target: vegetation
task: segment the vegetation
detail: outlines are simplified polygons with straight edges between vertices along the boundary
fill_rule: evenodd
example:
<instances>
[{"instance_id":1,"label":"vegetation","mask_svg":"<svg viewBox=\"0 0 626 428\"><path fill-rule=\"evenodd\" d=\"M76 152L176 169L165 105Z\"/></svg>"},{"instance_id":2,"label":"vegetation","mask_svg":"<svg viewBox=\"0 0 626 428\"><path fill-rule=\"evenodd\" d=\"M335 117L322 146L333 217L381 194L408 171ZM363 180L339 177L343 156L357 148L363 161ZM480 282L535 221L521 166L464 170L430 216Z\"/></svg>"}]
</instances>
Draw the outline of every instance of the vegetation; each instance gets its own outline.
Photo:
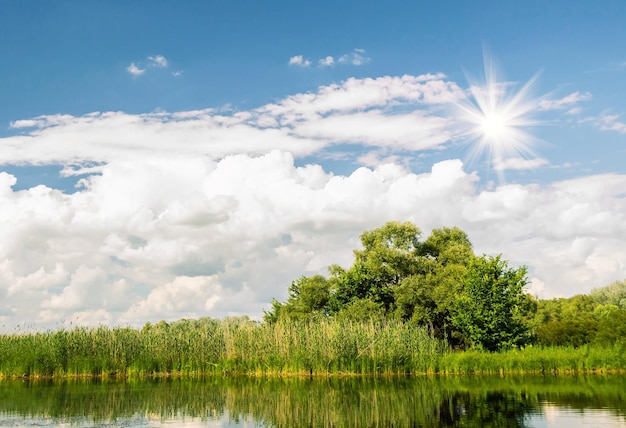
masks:
<instances>
[{"instance_id":1,"label":"vegetation","mask_svg":"<svg viewBox=\"0 0 626 428\"><path fill-rule=\"evenodd\" d=\"M444 343L431 337L425 329L398 321L357 323L339 320L277 322L273 324L255 322L245 318L218 320L205 318L200 320L184 320L168 324L164 322L154 325L146 325L141 331L128 328L84 328L28 334L0 336L0 374L4 376L66 376L70 375L123 376L161 374L285 374L378 373L435 372L438 357L444 352Z\"/></svg>"},{"instance_id":2,"label":"vegetation","mask_svg":"<svg viewBox=\"0 0 626 428\"><path fill-rule=\"evenodd\" d=\"M410 223L390 222L380 228L364 232L361 237L363 249L355 251L355 262L349 269L331 265L328 278L321 276L303 277L291 283L287 302L272 301L272 309L265 313L265 322L273 323L279 320L340 319L356 321L373 320L399 320L427 328L432 336L445 340L453 348L493 351L504 351L529 345L579 347L586 345L605 347L626 343L626 280L593 290L590 294L549 300L539 300L523 291L528 279L526 267L511 268L501 256L475 255L466 233L455 227L434 229L429 237L421 242L421 229Z\"/></svg>"},{"instance_id":3,"label":"vegetation","mask_svg":"<svg viewBox=\"0 0 626 428\"><path fill-rule=\"evenodd\" d=\"M426 240L420 241L421 231L414 224L392 222L361 235L362 249L355 251L355 262L348 270L335 265L329 268L329 276L302 277L291 284L287 302L274 301L261 323L246 318L183 320L172 323L147 324L141 329L105 327L0 335L0 377L25 376L133 376L164 374L240 374L476 373L626 370L626 280L567 299L539 300L525 293L526 267L511 268L502 257L476 256L467 235L458 228L436 228Z\"/></svg>"},{"instance_id":4,"label":"vegetation","mask_svg":"<svg viewBox=\"0 0 626 428\"><path fill-rule=\"evenodd\" d=\"M458 228L435 229L425 241L420 242L421 232L414 224L391 222L382 227L362 234L361 239L364 249L355 251L355 263L347 271L338 266L331 266L329 279L319 276L300 278L289 287L289 298L285 303L273 302L271 311L266 313L264 320L271 323L281 319L318 319L324 317L361 321L371 319L400 320L428 328L433 337L445 338L454 346L468 346L489 350L505 349L531 342L531 327L526 321L530 314L529 297L525 295L523 289L526 284L526 267L511 269L501 257L475 256L467 235Z\"/></svg>"}]
</instances>

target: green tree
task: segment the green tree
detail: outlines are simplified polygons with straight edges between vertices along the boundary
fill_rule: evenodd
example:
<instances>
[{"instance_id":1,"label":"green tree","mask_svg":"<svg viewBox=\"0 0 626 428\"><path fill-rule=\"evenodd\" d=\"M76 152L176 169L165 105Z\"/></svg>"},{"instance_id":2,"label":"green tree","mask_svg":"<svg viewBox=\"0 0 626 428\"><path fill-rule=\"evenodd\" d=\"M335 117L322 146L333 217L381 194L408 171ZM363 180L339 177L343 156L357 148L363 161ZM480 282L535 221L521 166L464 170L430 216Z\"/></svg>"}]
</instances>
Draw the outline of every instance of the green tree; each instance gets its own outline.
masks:
<instances>
[{"instance_id":1,"label":"green tree","mask_svg":"<svg viewBox=\"0 0 626 428\"><path fill-rule=\"evenodd\" d=\"M317 316L326 316L328 313L328 304L330 297L330 284L327 279L320 275L316 275L312 277L302 277L297 280L293 281L288 290L289 296L287 302L281 303L274 299L272 302L272 310L264 312L264 321L272 323L277 321L281 318L305 319Z\"/></svg>"},{"instance_id":2,"label":"green tree","mask_svg":"<svg viewBox=\"0 0 626 428\"><path fill-rule=\"evenodd\" d=\"M404 279L395 290L396 313L400 318L428 326L432 334L439 337L447 337L453 344L459 335L451 321L451 315L455 305L455 298L460 293L462 280L467 270L467 265L474 256L471 244L466 233L458 228L445 227L438 229L433 229L430 236L416 249L419 255L418 262L418 273Z\"/></svg>"},{"instance_id":3,"label":"green tree","mask_svg":"<svg viewBox=\"0 0 626 428\"><path fill-rule=\"evenodd\" d=\"M380 303L377 303L369 299L358 299L343 307L336 315L337 319L353 321L360 321L381 320L385 318L385 313L384 309Z\"/></svg>"},{"instance_id":4,"label":"green tree","mask_svg":"<svg viewBox=\"0 0 626 428\"><path fill-rule=\"evenodd\" d=\"M626 309L626 280L621 281L617 281L605 287L597 288L593 289L590 294L593 299L598 303L603 304L611 304L616 306L621 309Z\"/></svg>"},{"instance_id":5,"label":"green tree","mask_svg":"<svg viewBox=\"0 0 626 428\"><path fill-rule=\"evenodd\" d=\"M359 299L368 299L380 305L387 311L393 308L394 302L393 287L397 286L404 278L416 273L419 269L417 254L421 232L419 228L411 223L390 222L379 228L361 234L362 250L354 250L355 261L351 269L345 270L338 267L331 268L332 281L335 285L333 297L334 301L332 305L335 310L339 310L343 307Z\"/></svg>"},{"instance_id":6,"label":"green tree","mask_svg":"<svg viewBox=\"0 0 626 428\"><path fill-rule=\"evenodd\" d=\"M456 309L451 321L461 332L464 338L472 347L493 351L527 343L529 339L529 331L522 319L525 302L523 289L527 282L526 276L527 272L525 266L515 269L509 268L507 262L498 257L480 256L472 259L463 280L463 286L461 292L456 299Z\"/></svg>"}]
</instances>

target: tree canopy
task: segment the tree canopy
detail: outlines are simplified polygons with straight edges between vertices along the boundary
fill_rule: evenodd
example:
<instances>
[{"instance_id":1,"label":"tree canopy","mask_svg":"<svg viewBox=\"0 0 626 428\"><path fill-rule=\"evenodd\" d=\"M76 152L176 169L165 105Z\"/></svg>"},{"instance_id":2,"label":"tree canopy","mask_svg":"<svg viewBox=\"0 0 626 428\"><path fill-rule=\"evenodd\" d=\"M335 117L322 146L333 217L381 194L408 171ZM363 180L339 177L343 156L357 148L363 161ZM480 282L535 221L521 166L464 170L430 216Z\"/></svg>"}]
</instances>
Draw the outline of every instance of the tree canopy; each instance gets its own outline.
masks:
<instances>
[{"instance_id":1,"label":"tree canopy","mask_svg":"<svg viewBox=\"0 0 626 428\"><path fill-rule=\"evenodd\" d=\"M447 339L452 345L467 345L492 350L521 344L529 338L528 312L533 307L527 303L531 300L523 291L526 281L526 267L512 269L499 257L476 256L466 233L456 227L445 227L433 230L427 239L421 241L422 231L412 223L389 222L382 227L364 232L361 236L362 249L354 250L355 259L353 265L347 269L334 265L329 268L329 276L302 277L292 282L287 302L272 301L272 310L265 313L265 322L276 322L282 319L308 319L318 317L338 317L351 320L375 319L380 320L393 318L428 327L432 335Z\"/></svg>"}]
</instances>

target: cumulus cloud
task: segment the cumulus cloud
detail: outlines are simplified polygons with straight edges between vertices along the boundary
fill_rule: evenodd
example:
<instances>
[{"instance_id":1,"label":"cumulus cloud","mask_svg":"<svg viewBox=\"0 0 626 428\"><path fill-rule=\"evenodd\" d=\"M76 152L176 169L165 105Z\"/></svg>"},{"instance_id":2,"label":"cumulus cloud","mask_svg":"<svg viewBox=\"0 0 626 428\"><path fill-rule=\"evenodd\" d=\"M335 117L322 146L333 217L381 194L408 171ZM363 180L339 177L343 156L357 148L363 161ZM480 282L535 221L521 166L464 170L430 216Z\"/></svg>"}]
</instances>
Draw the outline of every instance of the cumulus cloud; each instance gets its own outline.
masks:
<instances>
[{"instance_id":1,"label":"cumulus cloud","mask_svg":"<svg viewBox=\"0 0 626 428\"><path fill-rule=\"evenodd\" d=\"M143 74L143 73L147 70L139 68L134 62L127 67L127 71L134 76L138 76Z\"/></svg>"},{"instance_id":2,"label":"cumulus cloud","mask_svg":"<svg viewBox=\"0 0 626 428\"><path fill-rule=\"evenodd\" d=\"M319 60L318 63L320 67L332 67L335 63L335 61L333 57L331 56L326 56L326 57Z\"/></svg>"},{"instance_id":3,"label":"cumulus cloud","mask_svg":"<svg viewBox=\"0 0 626 428\"><path fill-rule=\"evenodd\" d=\"M289 65L301 67L305 68L310 66L311 65L311 61L307 59L306 59L301 55L297 55L292 57L289 59Z\"/></svg>"},{"instance_id":4,"label":"cumulus cloud","mask_svg":"<svg viewBox=\"0 0 626 428\"><path fill-rule=\"evenodd\" d=\"M616 174L585 177L545 185L500 185L491 190L479 190L477 174L465 172L461 160L448 160L434 164L429 172L414 173L390 159L375 166L358 168L349 175L332 175L317 165L295 166L293 154L275 149L263 155L230 155L218 160L196 157L166 157L138 162L117 160L102 167L102 174L88 177L85 189L70 195L42 186L14 192L15 176L0 173L0 222L0 294L10 310L0 315L3 324L10 327L27 318L35 325L51 326L70 319L77 323L127 323L136 325L170 318L248 314L258 318L273 296L284 300L288 283L302 275L323 274L330 264L350 265L361 232L391 220L412 221L428 234L431 228L456 225L467 231L478 253L503 254L515 264L527 264L531 270L534 290L547 297L576 294L626 276L626 201L623 197L626 176Z\"/></svg>"},{"instance_id":5,"label":"cumulus cloud","mask_svg":"<svg viewBox=\"0 0 626 428\"><path fill-rule=\"evenodd\" d=\"M66 175L84 174L80 190L70 195L43 185L15 191L16 176L0 171L0 325L9 330L27 320L40 329L65 324L140 324L184 317L247 315L259 318L273 297L284 300L289 283L302 275L323 274L331 263L350 266L360 233L391 220L412 221L427 234L434 227L457 226L468 232L477 253L502 254L514 264L530 266L533 291L547 297L579 293L626 277L626 198L626 174L605 174L541 185L502 184L482 190L477 173L468 172L459 159L444 160L416 173L401 163L400 158L442 148L455 135L442 107L463 95L459 87L440 74L347 80L310 93L296 94L249 111L225 112L218 109L133 115L121 112L96 112L82 116L50 115L14 121L11 126L23 133L1 139L0 164L62 164ZM346 142L358 148L351 156L363 166L347 174L332 174L316 163L303 164L302 159ZM544 160L513 159L501 163L507 169L537 168L546 164Z\"/></svg>"}]
</instances>

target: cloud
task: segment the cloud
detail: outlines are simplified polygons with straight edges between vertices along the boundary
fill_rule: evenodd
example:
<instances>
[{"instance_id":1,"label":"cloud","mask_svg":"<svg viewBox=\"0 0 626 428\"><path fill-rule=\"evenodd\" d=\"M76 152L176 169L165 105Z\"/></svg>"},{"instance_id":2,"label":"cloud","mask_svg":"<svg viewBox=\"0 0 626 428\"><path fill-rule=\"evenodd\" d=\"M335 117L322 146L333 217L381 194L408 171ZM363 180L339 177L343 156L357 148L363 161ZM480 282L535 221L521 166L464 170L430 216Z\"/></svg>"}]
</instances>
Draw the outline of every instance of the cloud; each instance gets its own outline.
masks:
<instances>
[{"instance_id":1,"label":"cloud","mask_svg":"<svg viewBox=\"0 0 626 428\"><path fill-rule=\"evenodd\" d=\"M127 67L127 71L134 76L138 76L143 74L146 70L145 69L141 69L133 62Z\"/></svg>"},{"instance_id":2,"label":"cloud","mask_svg":"<svg viewBox=\"0 0 626 428\"><path fill-rule=\"evenodd\" d=\"M592 97L591 93L587 92L583 93L576 91L562 98L553 100L545 99L540 101L539 106L541 110L557 110L561 109L572 108L572 105L584 101L589 101Z\"/></svg>"},{"instance_id":3,"label":"cloud","mask_svg":"<svg viewBox=\"0 0 626 428\"><path fill-rule=\"evenodd\" d=\"M457 226L468 232L477 253L502 254L515 265L529 265L534 291L545 297L577 294L626 277L626 206L624 174L594 175L540 185L502 184L483 190L478 176L457 159L444 160L413 171L400 161L446 147L454 136L454 124L443 108L464 95L462 90L442 74L345 80L309 93L298 93L248 111L204 110L134 114L119 112L95 112L81 116L49 115L13 121L12 128L23 130L20 135L1 138L0 165L15 164L42 165L53 163L64 165L64 175L84 174L79 191L69 195L43 185L16 191L17 178L0 171L0 323L7 331L27 320L40 329L72 321L76 324L130 324L136 326L166 318L242 315L260 316L272 298L285 299L289 283L302 275L325 274L329 264L350 265L361 233L391 220L412 221L427 234L434 227ZM332 152L333 145L350 143L349 160L366 166L344 174L333 174L311 160ZM544 159L507 159L499 164L504 169L529 169L548 165ZM604 116L608 127L618 122L617 117Z\"/></svg>"},{"instance_id":4,"label":"cloud","mask_svg":"<svg viewBox=\"0 0 626 428\"><path fill-rule=\"evenodd\" d=\"M157 56L148 56L147 58L151 63L152 66L159 67L166 67L168 66L168 62L166 58L164 56L160 55L155 55Z\"/></svg>"},{"instance_id":5,"label":"cloud","mask_svg":"<svg viewBox=\"0 0 626 428\"><path fill-rule=\"evenodd\" d=\"M599 116L585 119L582 121L592 121L596 127L604 131L611 131L621 133L626 133L626 123L619 120L620 116L615 114L604 113Z\"/></svg>"},{"instance_id":6,"label":"cloud","mask_svg":"<svg viewBox=\"0 0 626 428\"><path fill-rule=\"evenodd\" d=\"M445 80L445 75L387 76L374 79L349 79L342 83L319 87L318 92L293 95L250 111L226 112L216 109L169 113L162 112L134 115L121 112L95 112L81 116L61 115L47 115L13 122L12 127L26 130L24 134L2 139L4 149L0 154L0 164L28 163L37 165L54 163L73 166L64 170L69 175L97 171L99 165L118 160L133 159L137 161L156 156L205 156L211 159L218 159L231 154L262 154L275 149L288 151L296 156L312 155L337 144L351 143L368 147L382 147L392 150L424 150L440 148L451 138L450 119L435 113L435 109L462 96L462 91L455 83Z\"/></svg>"},{"instance_id":7,"label":"cloud","mask_svg":"<svg viewBox=\"0 0 626 428\"><path fill-rule=\"evenodd\" d=\"M301 55L297 55L292 57L289 59L289 65L297 66L300 67L305 68L310 66L311 65L311 61L307 59L306 59Z\"/></svg>"},{"instance_id":8,"label":"cloud","mask_svg":"<svg viewBox=\"0 0 626 428\"><path fill-rule=\"evenodd\" d=\"M344 64L348 64L356 66L361 66L371 62L371 58L367 57L364 49L354 49L353 52L340 56L337 63Z\"/></svg>"},{"instance_id":9,"label":"cloud","mask_svg":"<svg viewBox=\"0 0 626 428\"><path fill-rule=\"evenodd\" d=\"M517 158L504 158L506 159L498 158L494 159L494 169L498 171L511 170L527 170L536 169L548 165L549 163L546 159L538 158L530 159L515 157Z\"/></svg>"},{"instance_id":10,"label":"cloud","mask_svg":"<svg viewBox=\"0 0 626 428\"><path fill-rule=\"evenodd\" d=\"M168 60L162 55L157 55L153 56L147 56L148 63L148 67L157 68L168 68ZM141 68L143 66L139 63L132 62L127 68L127 70L130 74L134 76L138 76L143 75L147 71L147 67ZM173 72L174 77L177 77L181 74L175 75L181 72Z\"/></svg>"},{"instance_id":11,"label":"cloud","mask_svg":"<svg viewBox=\"0 0 626 428\"><path fill-rule=\"evenodd\" d=\"M329 55L322 58L317 61L318 67L323 68L336 66L336 64L343 65L361 66L371 62L371 58L367 57L364 49L354 49L352 52L341 55L336 59L332 56ZM297 55L290 58L289 65L305 68L309 67L311 63L310 59L306 59L301 55Z\"/></svg>"},{"instance_id":12,"label":"cloud","mask_svg":"<svg viewBox=\"0 0 626 428\"><path fill-rule=\"evenodd\" d=\"M165 155L139 161L118 159L101 167L101 175L88 176L84 190L70 195L42 186L20 191L11 190L16 178L0 172L0 222L0 294L9 309L0 316L7 329L27 319L39 327L53 326L67 319L76 323L143 324L161 319L248 314L258 318L273 297L284 299L289 282L302 275L323 274L330 264L350 265L360 232L377 227L390 220L413 221L428 235L431 228L455 225L468 232L477 253L502 254L515 265L529 265L535 290L545 297L576 294L626 277L626 252L622 246L626 236L626 174L604 174L542 185L500 185L491 190L479 190L477 174L465 172L462 161L453 159L435 163L428 172L414 173L390 159L369 168L361 167L347 175L333 175L317 165L295 166L293 154L275 149L263 155L230 155L218 160L196 157Z\"/></svg>"},{"instance_id":13,"label":"cloud","mask_svg":"<svg viewBox=\"0 0 626 428\"><path fill-rule=\"evenodd\" d=\"M319 60L318 63L320 67L332 67L335 63L335 61L333 57L331 56L326 56L326 57Z\"/></svg>"},{"instance_id":14,"label":"cloud","mask_svg":"<svg viewBox=\"0 0 626 428\"><path fill-rule=\"evenodd\" d=\"M172 71L172 76L175 77L179 77L183 74L183 70L178 70L173 72Z\"/></svg>"}]
</instances>

